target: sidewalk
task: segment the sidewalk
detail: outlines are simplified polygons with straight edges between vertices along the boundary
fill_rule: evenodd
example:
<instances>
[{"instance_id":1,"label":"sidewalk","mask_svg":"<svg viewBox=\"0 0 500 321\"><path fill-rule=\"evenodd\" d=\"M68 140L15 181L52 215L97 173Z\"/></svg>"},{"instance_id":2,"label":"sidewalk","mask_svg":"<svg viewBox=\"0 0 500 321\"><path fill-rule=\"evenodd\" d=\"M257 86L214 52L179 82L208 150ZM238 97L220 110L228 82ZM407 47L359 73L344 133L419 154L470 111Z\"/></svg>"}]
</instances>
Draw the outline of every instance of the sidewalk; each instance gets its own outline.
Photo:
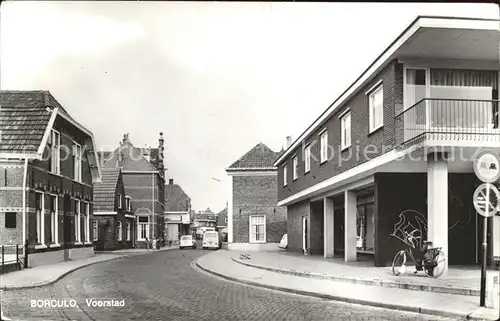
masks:
<instances>
[{"instance_id":1,"label":"sidewalk","mask_svg":"<svg viewBox=\"0 0 500 321\"><path fill-rule=\"evenodd\" d=\"M76 270L93 264L118 259L129 256L138 255L173 249L178 247L165 247L159 250L154 250L119 251L113 253L105 254L96 253L93 257L78 260L61 262L54 264L39 266L32 268L28 268L21 270L0 275L0 289L5 291L43 286L54 283L68 274Z\"/></svg>"},{"instance_id":2,"label":"sidewalk","mask_svg":"<svg viewBox=\"0 0 500 321\"><path fill-rule=\"evenodd\" d=\"M220 250L199 258L196 263L199 268L215 275L231 280L251 285L277 290L357 304L393 309L456 318L478 320L496 320L498 316L498 311L485 308L479 308L479 300L476 296L439 293L376 286L338 281L302 277L272 272L243 265L234 261L233 257L240 257L238 252ZM249 261L253 261L257 253L253 252Z\"/></svg>"},{"instance_id":3,"label":"sidewalk","mask_svg":"<svg viewBox=\"0 0 500 321\"><path fill-rule=\"evenodd\" d=\"M236 262L252 267L285 274L336 281L341 281L368 285L424 291L453 294L480 296L480 269L475 267L450 267L447 274L437 278L429 278L423 272L413 275L414 267L408 267L405 274L396 277L392 272L391 267L374 267L372 261L368 260L346 263L342 258L328 259L318 256L305 256L301 254L282 251L284 252L251 252L251 260L239 260L240 252L234 252L233 258Z\"/></svg>"}]
</instances>

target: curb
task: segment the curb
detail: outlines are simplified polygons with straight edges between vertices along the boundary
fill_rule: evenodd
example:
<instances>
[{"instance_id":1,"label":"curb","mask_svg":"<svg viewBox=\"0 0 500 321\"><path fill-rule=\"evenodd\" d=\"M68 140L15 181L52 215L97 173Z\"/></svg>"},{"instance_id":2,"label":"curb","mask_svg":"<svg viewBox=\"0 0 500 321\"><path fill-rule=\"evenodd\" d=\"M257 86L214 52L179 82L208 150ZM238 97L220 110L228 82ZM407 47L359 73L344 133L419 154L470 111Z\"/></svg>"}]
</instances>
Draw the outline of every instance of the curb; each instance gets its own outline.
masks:
<instances>
[{"instance_id":1,"label":"curb","mask_svg":"<svg viewBox=\"0 0 500 321\"><path fill-rule=\"evenodd\" d=\"M445 317L454 318L459 318L465 320L485 320L483 319L470 318L470 316L473 312L467 314L450 312L430 309L419 307L415 307L393 304L372 301L361 299L350 298L326 294L301 290L297 290L284 287L268 285L251 281L243 280L216 272L204 267L198 263L197 259L195 263L197 267L206 272L227 280L239 283L262 288L295 294L342 302L351 304L355 304L401 311Z\"/></svg>"},{"instance_id":2,"label":"curb","mask_svg":"<svg viewBox=\"0 0 500 321\"><path fill-rule=\"evenodd\" d=\"M310 278L333 281L347 282L357 284L377 286L389 288L397 288L416 291L421 291L456 295L473 296L479 296L481 291L459 288L451 288L439 286L434 286L411 284L402 283L391 281L356 279L357 278L328 275L312 272L303 272L286 269L273 268L245 262L231 257L231 260L239 264L249 267L282 274Z\"/></svg>"}]
</instances>

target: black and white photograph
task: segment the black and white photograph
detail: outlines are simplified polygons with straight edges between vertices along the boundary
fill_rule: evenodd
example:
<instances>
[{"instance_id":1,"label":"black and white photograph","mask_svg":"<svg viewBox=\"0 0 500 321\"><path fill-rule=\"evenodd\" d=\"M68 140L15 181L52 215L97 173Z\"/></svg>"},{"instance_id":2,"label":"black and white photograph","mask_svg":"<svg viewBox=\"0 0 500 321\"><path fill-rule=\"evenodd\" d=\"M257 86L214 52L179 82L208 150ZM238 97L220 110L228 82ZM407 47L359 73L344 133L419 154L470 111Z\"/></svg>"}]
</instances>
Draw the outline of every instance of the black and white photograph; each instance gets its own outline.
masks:
<instances>
[{"instance_id":1,"label":"black and white photograph","mask_svg":"<svg viewBox=\"0 0 500 321\"><path fill-rule=\"evenodd\" d=\"M0 321L214 321L295 321L352 320L415 321L500 320L500 4L495 1L467 2L147 1L9 1L0 3Z\"/></svg>"}]
</instances>

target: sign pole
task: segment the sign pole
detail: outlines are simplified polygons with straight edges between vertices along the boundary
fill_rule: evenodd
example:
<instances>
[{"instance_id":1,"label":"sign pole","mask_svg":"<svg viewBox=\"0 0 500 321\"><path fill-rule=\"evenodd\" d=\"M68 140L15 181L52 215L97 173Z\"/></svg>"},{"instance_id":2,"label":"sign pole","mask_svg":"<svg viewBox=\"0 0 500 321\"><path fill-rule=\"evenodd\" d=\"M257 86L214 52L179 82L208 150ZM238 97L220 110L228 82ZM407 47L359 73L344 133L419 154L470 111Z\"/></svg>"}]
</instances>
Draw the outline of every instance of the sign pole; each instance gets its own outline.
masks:
<instances>
[{"instance_id":1,"label":"sign pole","mask_svg":"<svg viewBox=\"0 0 500 321\"><path fill-rule=\"evenodd\" d=\"M482 249L481 272L481 277L480 300L480 306L485 308L486 290L486 277L487 255L487 243L488 219L485 215L483 218L483 236ZM486 185L486 193L485 206L486 212L489 212L490 188L490 184L488 182Z\"/></svg>"}]
</instances>

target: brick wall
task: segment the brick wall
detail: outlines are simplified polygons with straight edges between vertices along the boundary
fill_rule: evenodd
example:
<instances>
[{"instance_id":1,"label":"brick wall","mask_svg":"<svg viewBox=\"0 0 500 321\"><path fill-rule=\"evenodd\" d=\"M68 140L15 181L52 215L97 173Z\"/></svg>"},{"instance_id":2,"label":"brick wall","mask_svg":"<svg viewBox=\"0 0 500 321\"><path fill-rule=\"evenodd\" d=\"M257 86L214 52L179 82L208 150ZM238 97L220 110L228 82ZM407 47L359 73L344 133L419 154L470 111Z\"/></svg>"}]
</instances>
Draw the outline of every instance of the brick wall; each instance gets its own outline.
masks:
<instances>
[{"instance_id":1,"label":"brick wall","mask_svg":"<svg viewBox=\"0 0 500 321\"><path fill-rule=\"evenodd\" d=\"M396 110L402 110L403 97L402 90L403 86L402 81L403 72L402 65L393 61L362 88L310 136L305 139L304 144L311 143L311 153L317 160L311 159L311 172L304 174L304 164L302 152L303 145L299 145L290 155L287 159L280 164L278 172L278 199L282 200L305 189L352 168L391 150L395 143L394 117ZM372 133L369 132L369 115L367 90L371 89L379 80L383 80L384 92L384 127ZM349 108L351 112L351 147L344 151L340 151L341 132L341 122L338 116ZM331 148L329 153L331 159L320 165L320 149L319 134L325 127L328 131L328 144ZM297 180L292 181L292 157L297 154L299 162L299 176ZM283 187L283 166L286 162L288 169L287 186Z\"/></svg>"},{"instance_id":2,"label":"brick wall","mask_svg":"<svg viewBox=\"0 0 500 321\"><path fill-rule=\"evenodd\" d=\"M154 175L149 173L123 173L122 176L125 190L125 194L131 197L131 205L134 211L144 209L155 212L154 219L154 224L157 237L160 238L164 236L164 222L163 218L164 212L164 180L157 174ZM153 235L152 230L151 230L149 235ZM155 186L153 186L153 178ZM153 228L153 224L151 224L151 228Z\"/></svg>"},{"instance_id":3,"label":"brick wall","mask_svg":"<svg viewBox=\"0 0 500 321\"><path fill-rule=\"evenodd\" d=\"M132 248L134 243L135 232L135 228L132 219L125 218L123 215L111 216L102 216L100 215L95 217L95 219L98 223L98 240L94 242L97 250L117 250L121 249ZM122 241L118 240L118 222L122 222ZM130 223L131 230L130 231L130 240L127 242L126 223Z\"/></svg>"},{"instance_id":4,"label":"brick wall","mask_svg":"<svg viewBox=\"0 0 500 321\"><path fill-rule=\"evenodd\" d=\"M245 243L249 242L249 215L266 215L266 242L271 243L277 243L286 232L286 209L282 207L277 207L277 180L276 176L233 176L233 232L234 234L233 241L237 243Z\"/></svg>"}]
</instances>

